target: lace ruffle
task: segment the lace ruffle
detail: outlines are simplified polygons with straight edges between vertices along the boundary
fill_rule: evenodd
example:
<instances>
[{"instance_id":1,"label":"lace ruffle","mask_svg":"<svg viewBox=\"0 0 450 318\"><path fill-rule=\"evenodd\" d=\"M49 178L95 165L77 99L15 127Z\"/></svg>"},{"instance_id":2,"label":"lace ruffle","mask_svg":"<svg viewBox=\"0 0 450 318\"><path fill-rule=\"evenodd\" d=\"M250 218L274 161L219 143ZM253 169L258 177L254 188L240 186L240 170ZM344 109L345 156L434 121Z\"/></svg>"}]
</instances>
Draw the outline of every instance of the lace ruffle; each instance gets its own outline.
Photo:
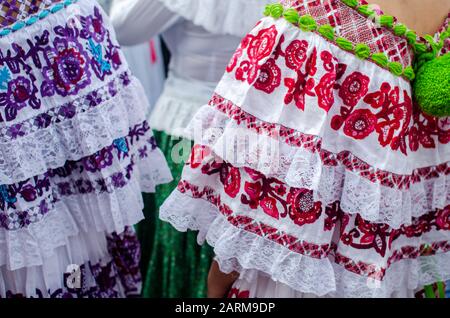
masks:
<instances>
[{"instance_id":1,"label":"lace ruffle","mask_svg":"<svg viewBox=\"0 0 450 318\"><path fill-rule=\"evenodd\" d=\"M242 37L247 33L262 16L265 5L272 2L271 0L234 0L230 1L212 0L159 0L171 10L186 19L191 21L195 24L201 26L211 33L218 34L227 34Z\"/></svg>"},{"instance_id":2,"label":"lace ruffle","mask_svg":"<svg viewBox=\"0 0 450 318\"><path fill-rule=\"evenodd\" d=\"M349 214L359 214L366 220L377 223L384 223L394 228L410 223L413 217L417 217L436 209L442 209L449 204L450 192L450 179L448 165L418 169L408 176L401 176L408 181L387 185L386 181L399 179L396 174L380 171L363 162L357 165L359 159L350 153L333 154L320 148L320 137L305 136L303 144L290 143L286 142L300 137L294 133L290 136L283 135L282 128L277 125L263 122L253 124L256 126L271 127L271 133L255 132L242 123L209 106L204 106L195 116L188 129L191 138L197 143L210 147L216 155L237 167L250 167L270 177L274 177L295 188L306 188L314 191L316 201L321 201L327 205L340 200L342 209ZM380 175L385 175L380 179L376 179Z\"/></svg>"},{"instance_id":3,"label":"lace ruffle","mask_svg":"<svg viewBox=\"0 0 450 318\"><path fill-rule=\"evenodd\" d=\"M172 181L170 171L160 150L151 148L153 140L148 138L152 133L148 130L148 136L143 136L130 138L128 144L132 144L128 153L119 153L120 159L102 159L94 171L87 171L91 161L83 161L79 166L66 166L49 173L49 177L45 184L41 198L37 197L39 190L27 186L16 198L15 209L1 216L0 243L0 266L5 264L8 270L16 270L24 267L39 266L54 253L56 248L63 246L74 240L80 244L93 244L87 237L92 233L104 233L121 232L127 226L134 225L143 218L142 212L143 206L141 192L154 192L156 185ZM110 158L111 150L102 156ZM97 167L106 166L98 171Z\"/></svg>"},{"instance_id":4,"label":"lace ruffle","mask_svg":"<svg viewBox=\"0 0 450 318\"><path fill-rule=\"evenodd\" d=\"M68 160L78 160L94 153L113 142L117 138L127 135L129 127L141 122L145 115L145 105L147 101L145 93L138 80L134 79L126 89L122 89L113 97L107 100L102 104L75 115L73 118L55 122L46 128L36 130L7 142L3 142L0 152L0 184L11 184L43 173L47 170L60 167ZM83 104L76 107L82 108Z\"/></svg>"},{"instance_id":5,"label":"lace ruffle","mask_svg":"<svg viewBox=\"0 0 450 318\"><path fill-rule=\"evenodd\" d=\"M179 231L199 230L198 241L201 245L206 239L210 245L214 246L216 258L224 272L239 271L244 279L252 281L252 275L262 272L268 275L274 280L282 283L299 292L315 294L319 296L356 297L388 297L397 291L405 289L413 290L421 286L450 278L450 269L447 265L450 260L450 252L442 253L431 256L400 260L392 264L381 281L356 274L333 262L331 258L318 259L295 253L279 244L234 226L209 202L199 199L193 199L175 191L163 205L160 216L163 220L169 222Z\"/></svg>"}]
</instances>

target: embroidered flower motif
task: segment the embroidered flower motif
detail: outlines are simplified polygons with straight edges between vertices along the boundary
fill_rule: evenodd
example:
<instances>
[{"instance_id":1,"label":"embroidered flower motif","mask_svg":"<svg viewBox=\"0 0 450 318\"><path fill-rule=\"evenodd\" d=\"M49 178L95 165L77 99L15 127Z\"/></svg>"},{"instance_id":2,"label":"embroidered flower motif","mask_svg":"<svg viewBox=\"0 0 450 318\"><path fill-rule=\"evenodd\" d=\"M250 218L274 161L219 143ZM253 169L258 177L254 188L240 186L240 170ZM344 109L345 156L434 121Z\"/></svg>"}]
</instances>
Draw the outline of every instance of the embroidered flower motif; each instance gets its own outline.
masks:
<instances>
[{"instance_id":1,"label":"embroidered flower motif","mask_svg":"<svg viewBox=\"0 0 450 318\"><path fill-rule=\"evenodd\" d=\"M336 73L332 72L324 75L321 79L319 83L315 88L315 91L318 99L318 103L319 107L323 109L328 113L334 103L334 87L336 79Z\"/></svg>"},{"instance_id":2,"label":"embroidered flower motif","mask_svg":"<svg viewBox=\"0 0 450 318\"><path fill-rule=\"evenodd\" d=\"M247 49L248 60L242 61L236 71L235 75L237 80L246 81L251 85L257 79L260 68L260 61L268 57L273 50L278 32L274 25L268 28L260 30L256 36L249 34L241 45L242 49ZM234 63L235 56L229 68L230 69Z\"/></svg>"},{"instance_id":3,"label":"embroidered flower motif","mask_svg":"<svg viewBox=\"0 0 450 318\"><path fill-rule=\"evenodd\" d=\"M3 93L0 93L0 106L4 107L5 117L6 121L10 121L14 120L17 116L19 111L28 106L34 109L39 109L41 105L41 101L35 96L38 90L31 81L35 82L34 81L34 76L30 75L31 80L22 76L18 76L18 77L14 79L9 81L7 87L7 91Z\"/></svg>"},{"instance_id":4,"label":"embroidered flower motif","mask_svg":"<svg viewBox=\"0 0 450 318\"><path fill-rule=\"evenodd\" d=\"M107 32L103 24L103 18L98 7L94 7L94 16L89 15L89 16L82 17L80 18L82 29L80 34L82 38L87 39L91 38L95 40L95 42L100 43L104 40L106 32Z\"/></svg>"},{"instance_id":5,"label":"embroidered flower motif","mask_svg":"<svg viewBox=\"0 0 450 318\"><path fill-rule=\"evenodd\" d=\"M37 194L36 189L30 184L28 184L23 187L22 188L19 193L26 202L31 202L37 199Z\"/></svg>"},{"instance_id":6,"label":"embroidered flower motif","mask_svg":"<svg viewBox=\"0 0 450 318\"><path fill-rule=\"evenodd\" d=\"M44 56L47 62L47 66L43 68L43 72L45 79L41 87L41 92L43 96L52 96L56 93L62 96L75 95L82 89L86 87L91 83L89 70L87 66L89 59L82 47L79 43L67 39L56 37L53 43L53 47L46 48Z\"/></svg>"},{"instance_id":7,"label":"embroidered flower motif","mask_svg":"<svg viewBox=\"0 0 450 318\"><path fill-rule=\"evenodd\" d=\"M317 50L314 48L311 54L306 63L305 70L304 72L298 68L297 73L297 78L285 78L284 83L288 90L287 94L285 95L284 102L287 106L294 101L297 108L304 111L305 107L305 101L306 95L315 96L313 91L315 83L313 76L317 71L316 63L317 57Z\"/></svg>"},{"instance_id":8,"label":"embroidered flower motif","mask_svg":"<svg viewBox=\"0 0 450 318\"><path fill-rule=\"evenodd\" d=\"M289 205L289 215L296 225L302 226L306 224L311 224L315 222L320 216L322 212L322 206L321 202L314 202L313 191L305 189L300 189L292 188L287 197L287 201Z\"/></svg>"},{"instance_id":9,"label":"embroidered flower motif","mask_svg":"<svg viewBox=\"0 0 450 318\"><path fill-rule=\"evenodd\" d=\"M293 40L285 50L285 58L286 66L291 69L296 71L300 70L307 58L308 42L304 40Z\"/></svg>"},{"instance_id":10,"label":"embroidered flower motif","mask_svg":"<svg viewBox=\"0 0 450 318\"><path fill-rule=\"evenodd\" d=\"M268 94L272 93L281 83L281 72L280 68L276 65L276 61L271 57L265 64L261 66L259 76L257 80L253 86L257 89L263 91Z\"/></svg>"},{"instance_id":11,"label":"embroidered flower motif","mask_svg":"<svg viewBox=\"0 0 450 318\"><path fill-rule=\"evenodd\" d=\"M359 72L354 72L348 76L344 81L339 91L339 95L347 106L353 107L357 105L360 100L367 94L370 81L369 77L366 76Z\"/></svg>"},{"instance_id":12,"label":"embroidered flower motif","mask_svg":"<svg viewBox=\"0 0 450 318\"><path fill-rule=\"evenodd\" d=\"M437 215L436 222L437 225L440 230L450 231L450 208L446 208L444 209L439 211Z\"/></svg>"},{"instance_id":13,"label":"embroidered flower motif","mask_svg":"<svg viewBox=\"0 0 450 318\"><path fill-rule=\"evenodd\" d=\"M106 167L110 166L112 164L113 160L113 156L112 151L113 147L110 146L101 150L95 154L83 159L83 165L86 170L92 172L100 171Z\"/></svg>"},{"instance_id":14,"label":"embroidered flower motif","mask_svg":"<svg viewBox=\"0 0 450 318\"><path fill-rule=\"evenodd\" d=\"M227 164L224 164L220 172L220 180L224 186L225 191L230 197L235 198L239 192L240 191L241 181L241 177L239 169Z\"/></svg>"},{"instance_id":15,"label":"embroidered flower motif","mask_svg":"<svg viewBox=\"0 0 450 318\"><path fill-rule=\"evenodd\" d=\"M375 129L377 121L377 119L375 115L371 113L371 111L367 109L360 109L355 111L349 116L345 122L344 127L344 133L349 136L355 139L364 139L370 135Z\"/></svg>"},{"instance_id":16,"label":"embroidered flower motif","mask_svg":"<svg viewBox=\"0 0 450 318\"><path fill-rule=\"evenodd\" d=\"M201 145L196 144L192 149L190 157L189 163L192 169L195 169L201 166L202 163L205 158L210 155L211 151L209 147Z\"/></svg>"},{"instance_id":17,"label":"embroidered flower motif","mask_svg":"<svg viewBox=\"0 0 450 318\"><path fill-rule=\"evenodd\" d=\"M265 197L260 201L260 205L264 212L273 218L278 219L279 219L280 216L279 211L277 207L277 201L275 198L271 197Z\"/></svg>"},{"instance_id":18,"label":"embroidered flower motif","mask_svg":"<svg viewBox=\"0 0 450 318\"><path fill-rule=\"evenodd\" d=\"M253 183L249 182L245 182L245 184L244 188L245 192L248 196L248 199L244 194L241 199L241 200L243 204L247 204L249 205L251 209L257 209L259 205L259 199L260 201L262 187L260 183L258 182Z\"/></svg>"}]
</instances>

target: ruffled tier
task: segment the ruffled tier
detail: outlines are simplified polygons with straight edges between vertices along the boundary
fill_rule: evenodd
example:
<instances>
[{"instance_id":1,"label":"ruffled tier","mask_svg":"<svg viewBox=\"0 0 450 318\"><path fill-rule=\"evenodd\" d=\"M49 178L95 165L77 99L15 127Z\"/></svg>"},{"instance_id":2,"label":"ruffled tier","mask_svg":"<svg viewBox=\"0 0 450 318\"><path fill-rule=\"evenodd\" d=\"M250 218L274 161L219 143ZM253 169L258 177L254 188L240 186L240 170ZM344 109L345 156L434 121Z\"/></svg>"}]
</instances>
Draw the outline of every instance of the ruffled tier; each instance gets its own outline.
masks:
<instances>
[{"instance_id":1,"label":"ruffled tier","mask_svg":"<svg viewBox=\"0 0 450 318\"><path fill-rule=\"evenodd\" d=\"M448 265L450 258L450 241L430 243L431 253L427 255L412 247L404 247L392 253L397 259L379 275L379 266L348 259L339 253L340 247L345 248L342 243L325 244L317 250L317 245L307 243L308 238L317 239L323 234L315 231L297 241L291 236L261 223L252 224L246 216L232 214L231 206L238 212L239 208L232 204L227 208L224 200L216 196L212 190L206 190L205 198L194 197L178 191L174 192L161 209L161 218L169 222L180 231L193 230L200 230L198 238L200 245L206 239L213 247L222 271L229 273L234 271L241 272L241 279L254 283L259 274L266 275L275 281L285 285L294 293L308 293L320 296L343 297L388 297L418 288L425 285L450 278L450 269ZM417 247L425 243L428 239L416 240ZM364 255L370 258L362 249L357 257ZM317 257L325 251L324 257ZM276 293L270 296L277 297Z\"/></svg>"},{"instance_id":2,"label":"ruffled tier","mask_svg":"<svg viewBox=\"0 0 450 318\"><path fill-rule=\"evenodd\" d=\"M170 74L165 84L164 90L154 108L151 114L149 122L153 130L161 131L171 136L187 138L186 129L193 117L203 104L204 105L209 100L214 90L214 86L209 83L183 79L173 74Z\"/></svg>"},{"instance_id":3,"label":"ruffled tier","mask_svg":"<svg viewBox=\"0 0 450 318\"><path fill-rule=\"evenodd\" d=\"M242 37L250 30L262 15L265 5L273 1L267 0L235 0L231 1L209 0L159 0L168 8L172 11L178 14L184 18L191 21L195 24L201 26L211 33L218 34L227 34Z\"/></svg>"},{"instance_id":4,"label":"ruffled tier","mask_svg":"<svg viewBox=\"0 0 450 318\"><path fill-rule=\"evenodd\" d=\"M68 160L77 160L90 155L109 145L116 139L127 135L129 128L141 122L145 115L147 101L145 93L139 81L134 78L128 79L129 74L125 73L101 88L64 105L19 124L3 128L2 140L0 154L0 184L11 184L44 173L48 170L60 167Z\"/></svg>"},{"instance_id":5,"label":"ruffled tier","mask_svg":"<svg viewBox=\"0 0 450 318\"><path fill-rule=\"evenodd\" d=\"M316 199L327 205L340 200L342 210L350 214L359 214L366 220L377 223L384 223L394 228L410 223L413 217L418 217L436 209L442 209L450 203L450 169L447 163L436 166L420 168L407 175L399 175L373 167L348 151L333 153L322 148L322 138L307 134L275 124L262 121L243 111L226 100L219 104L215 104L213 99L210 106L205 106L199 110L190 124L187 133L195 142L211 148L214 153L236 167L250 167L270 177L275 177L292 187L309 189L314 191Z\"/></svg>"},{"instance_id":6,"label":"ruffled tier","mask_svg":"<svg viewBox=\"0 0 450 318\"><path fill-rule=\"evenodd\" d=\"M46 258L41 265L24 268L13 271L7 270L4 265L0 269L0 298L18 298L22 297L35 298L118 298L138 296L141 288L141 278L139 268L140 253L138 240L132 229L124 228L122 232L109 234L102 232L83 233L75 237L70 238L65 246L58 247L50 257Z\"/></svg>"},{"instance_id":7,"label":"ruffled tier","mask_svg":"<svg viewBox=\"0 0 450 318\"><path fill-rule=\"evenodd\" d=\"M49 171L44 175L35 177L25 182L8 186L2 195L0 202L7 212L2 214L0 220L0 265L5 265L9 271L32 266L40 266L53 255L58 247L66 246L69 240L74 240L81 245L79 249L86 250L86 244L92 244L89 240L81 239L88 233L104 233L121 232L127 226L134 225L143 218L142 212L143 206L141 192L153 192L158 184L170 182L172 178L162 153L156 146L149 126L145 122L129 129L128 137L117 140L110 146L102 149L99 153L75 162L67 162L65 166Z\"/></svg>"}]
</instances>

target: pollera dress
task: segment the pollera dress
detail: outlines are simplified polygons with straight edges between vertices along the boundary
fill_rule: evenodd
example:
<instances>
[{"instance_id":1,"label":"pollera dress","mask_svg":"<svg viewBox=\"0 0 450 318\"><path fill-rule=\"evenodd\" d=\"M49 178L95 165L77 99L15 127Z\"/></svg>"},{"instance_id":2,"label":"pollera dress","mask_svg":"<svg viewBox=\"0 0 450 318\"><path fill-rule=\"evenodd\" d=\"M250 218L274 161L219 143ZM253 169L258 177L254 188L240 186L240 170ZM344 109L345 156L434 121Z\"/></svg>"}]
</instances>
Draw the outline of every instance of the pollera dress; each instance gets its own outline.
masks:
<instances>
[{"instance_id":1,"label":"pollera dress","mask_svg":"<svg viewBox=\"0 0 450 318\"><path fill-rule=\"evenodd\" d=\"M182 231L189 229L199 230L198 240L212 245L221 270L227 272L238 271L240 276L230 293L230 297L378 297L413 296L415 289L450 278L450 219L449 192L450 124L448 119L424 115L413 101L411 81L414 77L414 61L417 56L430 50L430 46L392 16L376 14L366 3L350 0L286 1L266 7L266 15L242 41L209 103L198 111L189 127L195 145L178 186L161 208L160 217ZM442 55L449 50L448 32L441 32L433 40Z\"/></svg>"},{"instance_id":2,"label":"pollera dress","mask_svg":"<svg viewBox=\"0 0 450 318\"><path fill-rule=\"evenodd\" d=\"M158 184L171 181L171 175L163 155L157 147L150 127L145 120L147 101L142 85L130 72L107 17L95 0L38 1L2 1L0 39L0 208L0 297L66 298L77 297L122 297L139 295L142 281L139 269L140 247L132 226L143 218L141 192L152 192Z\"/></svg>"},{"instance_id":3,"label":"pollera dress","mask_svg":"<svg viewBox=\"0 0 450 318\"><path fill-rule=\"evenodd\" d=\"M245 33L256 24L268 0L115 0L110 14L120 42L126 45L139 43L161 34L171 54L168 77L165 83L163 92L155 106L149 120L159 145L165 154L175 180L171 183L159 186L154 200L147 199L145 211L147 219L138 225L137 231L141 238L141 243L146 249L143 253L150 254L148 263L143 265L145 280L143 291L143 297L205 297L207 276L211 264L212 252L209 246L199 247L196 242L196 233L180 233L167 223L158 220L159 207L176 187L193 143L184 131L198 109L208 101L221 77L227 64ZM151 222L154 217L157 221Z\"/></svg>"}]
</instances>

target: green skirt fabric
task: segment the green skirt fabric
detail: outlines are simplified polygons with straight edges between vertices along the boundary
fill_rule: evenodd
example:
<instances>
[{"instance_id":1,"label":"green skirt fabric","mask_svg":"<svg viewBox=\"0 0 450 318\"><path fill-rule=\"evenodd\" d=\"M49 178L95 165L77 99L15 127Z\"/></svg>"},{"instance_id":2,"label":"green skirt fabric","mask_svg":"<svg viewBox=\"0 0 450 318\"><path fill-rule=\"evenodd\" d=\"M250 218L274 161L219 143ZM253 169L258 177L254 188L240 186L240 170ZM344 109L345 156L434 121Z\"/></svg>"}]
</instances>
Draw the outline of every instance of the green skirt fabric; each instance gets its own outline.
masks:
<instances>
[{"instance_id":1,"label":"green skirt fabric","mask_svg":"<svg viewBox=\"0 0 450 318\"><path fill-rule=\"evenodd\" d=\"M200 247L197 242L197 232L180 233L168 223L163 222L158 218L159 208L165 200L176 187L180 179L184 163L179 160L172 160L172 150L183 142L189 149L192 145L189 141L173 137L162 132L156 131L155 136L159 147L164 153L174 178L172 183L158 186L154 195L144 195L145 208L144 213L147 218L136 227L138 235L141 241L142 255L141 267L144 280L143 297L150 298L199 298L206 297L207 287L207 277L213 254L212 248L206 244Z\"/></svg>"}]
</instances>

